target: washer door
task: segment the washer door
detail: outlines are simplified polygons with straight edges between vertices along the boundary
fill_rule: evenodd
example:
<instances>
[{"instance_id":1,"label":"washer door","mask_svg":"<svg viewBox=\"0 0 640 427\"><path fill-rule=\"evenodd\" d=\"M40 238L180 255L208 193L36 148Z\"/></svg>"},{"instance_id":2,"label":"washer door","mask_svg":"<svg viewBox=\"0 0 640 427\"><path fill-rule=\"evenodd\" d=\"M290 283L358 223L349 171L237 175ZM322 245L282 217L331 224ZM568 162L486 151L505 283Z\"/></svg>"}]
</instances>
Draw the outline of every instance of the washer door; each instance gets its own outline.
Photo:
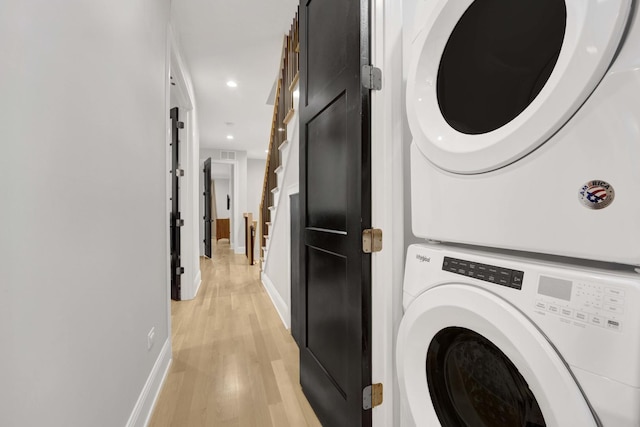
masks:
<instances>
[{"instance_id":1,"label":"washer door","mask_svg":"<svg viewBox=\"0 0 640 427\"><path fill-rule=\"evenodd\" d=\"M397 366L401 396L406 400L416 426L476 427L558 427L569 426L594 427L598 425L591 409L569 370L554 348L541 333L522 313L502 299L482 289L460 284L446 284L426 291L409 306L400 325L397 348Z\"/></svg>"},{"instance_id":2,"label":"washer door","mask_svg":"<svg viewBox=\"0 0 640 427\"><path fill-rule=\"evenodd\" d=\"M414 41L407 85L407 113L414 140L423 154L434 164L447 171L464 174L480 173L494 170L518 160L542 144L563 126L593 91L605 74L619 45L627 20L632 0L587 1L583 0L520 0L516 2L500 0L434 0L426 9L422 18L423 28Z\"/></svg>"}]
</instances>

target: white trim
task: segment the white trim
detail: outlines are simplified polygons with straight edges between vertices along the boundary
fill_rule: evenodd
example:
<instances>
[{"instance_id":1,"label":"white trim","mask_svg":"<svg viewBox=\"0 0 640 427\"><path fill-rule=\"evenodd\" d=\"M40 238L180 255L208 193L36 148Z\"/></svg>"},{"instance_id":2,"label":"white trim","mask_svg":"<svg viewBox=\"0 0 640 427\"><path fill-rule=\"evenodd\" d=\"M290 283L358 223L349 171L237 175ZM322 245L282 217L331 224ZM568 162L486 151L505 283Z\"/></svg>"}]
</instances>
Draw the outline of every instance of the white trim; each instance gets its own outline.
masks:
<instances>
[{"instance_id":1,"label":"white trim","mask_svg":"<svg viewBox=\"0 0 640 427\"><path fill-rule=\"evenodd\" d=\"M289 330L290 326L286 320L288 318L290 318L288 306L277 291L274 284L264 271L261 274L261 280L265 289L278 313L286 329Z\"/></svg>"},{"instance_id":2,"label":"white trim","mask_svg":"<svg viewBox=\"0 0 640 427\"><path fill-rule=\"evenodd\" d=\"M199 237L198 188L200 175L197 160L199 156L199 143L197 133L197 122L193 92L188 70L182 57L174 28L169 24L168 50L167 101L168 138L172 137L168 110L175 106L180 108L180 120L185 124L181 137L182 143L180 149L181 167L185 172L180 184L181 188L180 207L185 223L182 232L182 239L180 249L185 270L183 280L186 285L183 289L181 299L186 300L195 298L199 285L200 275L198 245ZM172 210L169 202L171 189L170 174L167 178L167 210ZM168 169L171 169L171 152L167 143ZM172 88L175 95L175 105L171 105L171 96ZM170 305L167 312L170 319ZM171 331L170 320L168 330Z\"/></svg>"},{"instance_id":3,"label":"white trim","mask_svg":"<svg viewBox=\"0 0 640 427\"><path fill-rule=\"evenodd\" d=\"M286 193L288 196L299 193L299 182L295 182L297 183L293 184L288 187L287 188Z\"/></svg>"},{"instance_id":4,"label":"white trim","mask_svg":"<svg viewBox=\"0 0 640 427\"><path fill-rule=\"evenodd\" d=\"M404 246L404 211L406 207L403 187L403 127L404 119L403 98L403 51L403 2L391 2L383 0L374 0L371 13L371 63L383 70L383 87L381 91L371 91L371 169L377 172L372 175L372 226L383 230L384 236L383 250L372 255L372 381L384 384L384 403L372 410L372 425L376 427L400 425L400 407L399 390L395 368L395 352L396 334L402 315L402 289Z\"/></svg>"},{"instance_id":5,"label":"white trim","mask_svg":"<svg viewBox=\"0 0 640 427\"><path fill-rule=\"evenodd\" d=\"M170 35L169 39L170 47L170 63L175 66L170 70L176 84L177 92L179 96L179 101L182 107L186 110L193 110L193 104L188 86L187 86L184 69L185 69L184 62L180 53L180 52L173 28L170 25Z\"/></svg>"},{"instance_id":6,"label":"white trim","mask_svg":"<svg viewBox=\"0 0 640 427\"><path fill-rule=\"evenodd\" d=\"M246 246L239 246L234 249L235 254L245 254L245 252Z\"/></svg>"},{"instance_id":7,"label":"white trim","mask_svg":"<svg viewBox=\"0 0 640 427\"><path fill-rule=\"evenodd\" d=\"M125 427L143 427L148 425L160 392L168 373L172 361L171 342L168 338L164 344L156 361L142 390Z\"/></svg>"},{"instance_id":8,"label":"white trim","mask_svg":"<svg viewBox=\"0 0 640 427\"><path fill-rule=\"evenodd\" d=\"M194 290L193 294L193 298L196 298L202 282L201 270L198 270L198 271L194 280L193 289Z\"/></svg>"}]
</instances>

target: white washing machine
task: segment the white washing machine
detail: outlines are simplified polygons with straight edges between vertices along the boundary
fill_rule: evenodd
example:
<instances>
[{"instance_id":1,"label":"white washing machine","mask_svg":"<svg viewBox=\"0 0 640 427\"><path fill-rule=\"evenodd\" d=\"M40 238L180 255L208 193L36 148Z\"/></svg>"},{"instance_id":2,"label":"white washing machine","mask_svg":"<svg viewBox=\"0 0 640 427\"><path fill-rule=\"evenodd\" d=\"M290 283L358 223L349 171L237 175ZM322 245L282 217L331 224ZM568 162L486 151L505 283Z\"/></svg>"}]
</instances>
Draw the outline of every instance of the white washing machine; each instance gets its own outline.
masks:
<instances>
[{"instance_id":1,"label":"white washing machine","mask_svg":"<svg viewBox=\"0 0 640 427\"><path fill-rule=\"evenodd\" d=\"M427 239L640 265L640 8L635 0L423 0L418 10L407 83L407 115L413 138L411 152L413 234Z\"/></svg>"},{"instance_id":2,"label":"white washing machine","mask_svg":"<svg viewBox=\"0 0 640 427\"><path fill-rule=\"evenodd\" d=\"M449 248L439 245L411 245L408 252L404 286L404 316L399 329L396 356L401 398L405 416L402 426L547 427L636 427L640 425L640 309L640 276L632 271L599 270Z\"/></svg>"}]
</instances>

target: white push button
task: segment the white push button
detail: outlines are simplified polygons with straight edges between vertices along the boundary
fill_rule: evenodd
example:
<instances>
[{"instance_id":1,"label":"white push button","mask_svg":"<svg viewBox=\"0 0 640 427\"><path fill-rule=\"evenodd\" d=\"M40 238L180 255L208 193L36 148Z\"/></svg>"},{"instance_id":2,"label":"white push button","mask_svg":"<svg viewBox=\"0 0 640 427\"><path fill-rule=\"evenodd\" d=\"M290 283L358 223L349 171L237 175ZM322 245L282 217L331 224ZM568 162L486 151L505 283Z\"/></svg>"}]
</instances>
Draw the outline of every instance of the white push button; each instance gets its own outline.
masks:
<instances>
[{"instance_id":1,"label":"white push button","mask_svg":"<svg viewBox=\"0 0 640 427\"><path fill-rule=\"evenodd\" d=\"M547 308L547 304L545 302L541 301L537 301L535 304L535 307L542 310L546 310Z\"/></svg>"},{"instance_id":2,"label":"white push button","mask_svg":"<svg viewBox=\"0 0 640 427\"><path fill-rule=\"evenodd\" d=\"M625 291L617 289L611 288L607 288L606 290L606 294L620 297L624 297L625 295Z\"/></svg>"},{"instance_id":3,"label":"white push button","mask_svg":"<svg viewBox=\"0 0 640 427\"><path fill-rule=\"evenodd\" d=\"M607 295L605 298L605 302L607 303L620 305L624 305L624 299L621 297L616 296L612 295Z\"/></svg>"},{"instance_id":4,"label":"white push button","mask_svg":"<svg viewBox=\"0 0 640 427\"><path fill-rule=\"evenodd\" d=\"M604 326L604 318L603 318L600 316L595 315L591 315L590 318L590 323L596 325L600 326Z\"/></svg>"},{"instance_id":5,"label":"white push button","mask_svg":"<svg viewBox=\"0 0 640 427\"><path fill-rule=\"evenodd\" d=\"M564 307L560 309L562 315L568 317L572 317L573 315L573 311L572 309L564 308Z\"/></svg>"},{"instance_id":6,"label":"white push button","mask_svg":"<svg viewBox=\"0 0 640 427\"><path fill-rule=\"evenodd\" d=\"M610 312L618 314L622 314L624 311L622 306L607 304L604 307L604 309Z\"/></svg>"},{"instance_id":7,"label":"white push button","mask_svg":"<svg viewBox=\"0 0 640 427\"><path fill-rule=\"evenodd\" d=\"M554 313L558 314L559 312L559 307L555 305L551 304L548 307L548 311Z\"/></svg>"},{"instance_id":8,"label":"white push button","mask_svg":"<svg viewBox=\"0 0 640 427\"><path fill-rule=\"evenodd\" d=\"M578 311L575 313L575 317L578 321L579 320L586 322L588 321L588 316L587 314L583 312Z\"/></svg>"}]
</instances>

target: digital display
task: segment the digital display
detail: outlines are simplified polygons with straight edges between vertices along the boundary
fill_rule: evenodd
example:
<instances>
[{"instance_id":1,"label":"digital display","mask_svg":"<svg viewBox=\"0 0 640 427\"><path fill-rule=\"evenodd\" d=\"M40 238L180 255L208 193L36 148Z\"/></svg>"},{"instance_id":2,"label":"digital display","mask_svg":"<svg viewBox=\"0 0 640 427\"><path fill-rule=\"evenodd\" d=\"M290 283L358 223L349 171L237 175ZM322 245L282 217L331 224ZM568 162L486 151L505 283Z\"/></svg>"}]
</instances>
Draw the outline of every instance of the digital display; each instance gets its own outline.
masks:
<instances>
[{"instance_id":1,"label":"digital display","mask_svg":"<svg viewBox=\"0 0 640 427\"><path fill-rule=\"evenodd\" d=\"M573 282L568 280L561 279L545 276L541 276L539 281L538 294L560 299L567 301L571 301L571 295Z\"/></svg>"}]
</instances>

